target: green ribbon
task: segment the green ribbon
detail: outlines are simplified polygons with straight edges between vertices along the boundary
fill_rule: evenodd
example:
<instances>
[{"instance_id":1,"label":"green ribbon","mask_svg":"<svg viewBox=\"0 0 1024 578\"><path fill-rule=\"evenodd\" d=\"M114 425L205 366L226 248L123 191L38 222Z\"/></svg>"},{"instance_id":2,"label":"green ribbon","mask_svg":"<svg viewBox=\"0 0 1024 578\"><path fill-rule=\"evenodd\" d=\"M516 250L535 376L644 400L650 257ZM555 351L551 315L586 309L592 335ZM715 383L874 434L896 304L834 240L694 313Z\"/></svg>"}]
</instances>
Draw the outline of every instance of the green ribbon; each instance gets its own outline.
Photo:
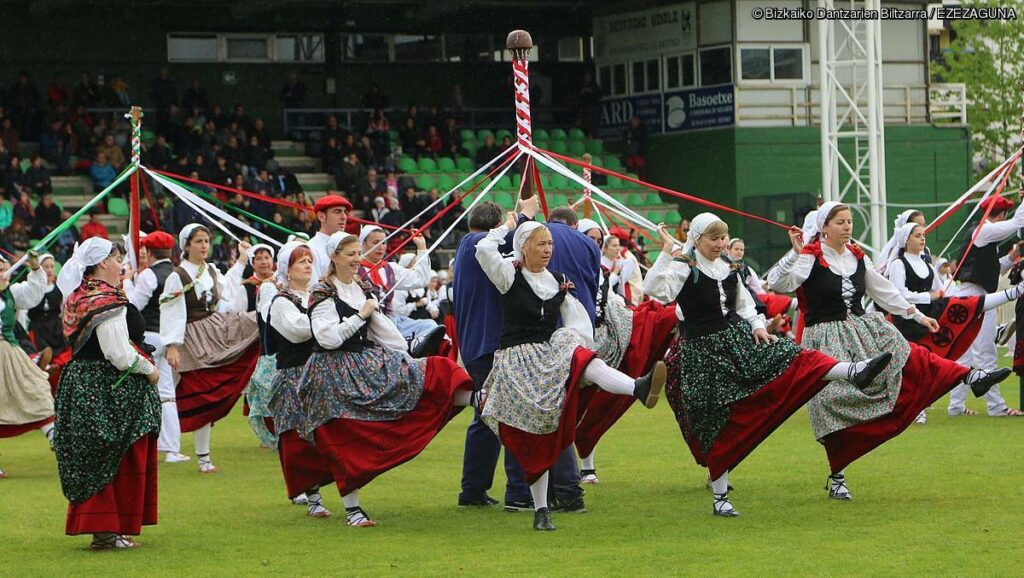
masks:
<instances>
[{"instance_id":1,"label":"green ribbon","mask_svg":"<svg viewBox=\"0 0 1024 578\"><path fill-rule=\"evenodd\" d=\"M161 175L161 177L175 183L198 196L219 206L237 213L257 222L262 223L279 231L291 235L297 235L298 233L269 220L260 217L230 203L223 202L215 196L195 188L185 183L176 180L165 175Z\"/></svg>"}]
</instances>

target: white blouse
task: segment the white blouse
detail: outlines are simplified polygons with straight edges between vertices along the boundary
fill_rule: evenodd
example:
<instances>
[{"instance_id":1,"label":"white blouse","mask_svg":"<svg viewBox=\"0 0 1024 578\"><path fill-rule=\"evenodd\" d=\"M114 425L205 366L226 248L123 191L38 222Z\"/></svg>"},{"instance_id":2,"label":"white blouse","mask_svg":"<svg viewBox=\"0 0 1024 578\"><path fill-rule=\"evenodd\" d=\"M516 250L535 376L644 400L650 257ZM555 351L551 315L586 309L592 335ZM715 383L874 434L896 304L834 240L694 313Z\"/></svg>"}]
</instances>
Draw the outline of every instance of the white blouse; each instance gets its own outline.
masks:
<instances>
[{"instance_id":1,"label":"white blouse","mask_svg":"<svg viewBox=\"0 0 1024 578\"><path fill-rule=\"evenodd\" d=\"M130 370L134 374L148 375L154 371L154 366L138 352L130 342L127 321L127 307L122 307L114 315L98 324L95 328L95 333L105 358L121 372Z\"/></svg>"},{"instance_id":2,"label":"white blouse","mask_svg":"<svg viewBox=\"0 0 1024 578\"><path fill-rule=\"evenodd\" d=\"M502 225L490 231L476 246L476 257L484 272L502 295L509 291L515 280L516 270L511 257L503 257L499 250L509 232L506 225ZM582 338L585 347L593 349L594 345L593 325L587 311L575 297L568 293L560 306L560 314L563 327L574 331ZM554 297L560 290L560 284L546 268L537 274L521 268L524 278L537 297L544 300Z\"/></svg>"},{"instance_id":3,"label":"white blouse","mask_svg":"<svg viewBox=\"0 0 1024 578\"><path fill-rule=\"evenodd\" d=\"M260 286L258 310L265 321L267 317L265 313L269 312L270 324L275 330L291 343L302 343L308 341L312 336L312 329L310 319L307 314L303 313L289 300L284 298L274 299L278 292L277 286L272 281L266 281ZM309 298L309 292L289 289L288 292L299 298L301 303L308 304Z\"/></svg>"},{"instance_id":4,"label":"white blouse","mask_svg":"<svg viewBox=\"0 0 1024 578\"><path fill-rule=\"evenodd\" d=\"M661 253L644 280L644 294L667 305L674 302L691 272L691 268L687 262L674 259L666 253ZM717 281L720 306L724 315L728 313L726 292L722 283L732 272L729 264L720 259L708 260L697 251L696 256L697 268L701 273ZM742 284L738 284L734 306L736 314L755 330L765 328L765 318L756 312L755 304L748 291L742 290ZM681 309L677 308L677 317L682 319Z\"/></svg>"},{"instance_id":5,"label":"white blouse","mask_svg":"<svg viewBox=\"0 0 1024 578\"><path fill-rule=\"evenodd\" d=\"M126 280L123 285L124 290L128 298L129 302L141 311L146 307L157 287L157 278L151 267L163 262L170 262L169 259L162 259L150 264L148 267L137 274L134 280Z\"/></svg>"},{"instance_id":6,"label":"white blouse","mask_svg":"<svg viewBox=\"0 0 1024 578\"><path fill-rule=\"evenodd\" d=\"M180 345L184 343L187 318L187 311L184 295L180 295L160 304L160 330L162 342L167 345ZM218 271L218 288L220 296L216 311L222 313L234 311L235 294L240 291L244 265L239 261L224 274ZM210 272L214 265L207 263L200 277L199 266L183 260L180 265L193 279L193 290L199 298L205 292L212 292L214 282ZM176 270L167 277L160 301L182 291L183 283Z\"/></svg>"},{"instance_id":7,"label":"white blouse","mask_svg":"<svg viewBox=\"0 0 1024 578\"><path fill-rule=\"evenodd\" d=\"M40 304L47 292L47 274L41 267L27 274L25 281L13 284L8 287L14 300L15 308L19 310L28 310ZM0 313L4 310L6 306L3 300L0 298ZM0 333L3 329L2 324L2 319L0 319Z\"/></svg>"},{"instance_id":8,"label":"white blouse","mask_svg":"<svg viewBox=\"0 0 1024 578\"><path fill-rule=\"evenodd\" d=\"M903 261L895 258L886 269L886 275L904 298L911 304L931 304L931 296L929 292L914 292L907 289L907 273ZM915 275L921 278L926 278L930 272L934 275L930 291L942 290L943 286L938 274L930 264L924 261L919 254L904 253L904 257L909 263Z\"/></svg>"},{"instance_id":9,"label":"white blouse","mask_svg":"<svg viewBox=\"0 0 1024 578\"><path fill-rule=\"evenodd\" d=\"M312 335L324 349L336 349L342 346L346 340L352 337L365 324L369 323L367 338L386 348L401 351L407 351L407 343L395 324L389 318L378 311L374 311L368 320L364 320L355 314L340 320L333 300L324 300L313 309L311 316ZM357 311L365 304L366 298L360 286L355 281L346 284L335 278L332 282L338 293L338 297L348 305Z\"/></svg>"},{"instance_id":10,"label":"white blouse","mask_svg":"<svg viewBox=\"0 0 1024 578\"><path fill-rule=\"evenodd\" d=\"M772 290L784 293L795 292L810 275L816 256L808 254L796 254L791 250L767 273L766 280ZM866 294L884 309L905 318L913 318L916 311L907 313L914 308L901 294L894 284L877 272L869 257L864 255ZM857 272L858 260L851 251L844 249L841 254L826 245L821 244L822 254L831 271L844 278L844 284L848 283L852 285L851 278Z\"/></svg>"}]
</instances>

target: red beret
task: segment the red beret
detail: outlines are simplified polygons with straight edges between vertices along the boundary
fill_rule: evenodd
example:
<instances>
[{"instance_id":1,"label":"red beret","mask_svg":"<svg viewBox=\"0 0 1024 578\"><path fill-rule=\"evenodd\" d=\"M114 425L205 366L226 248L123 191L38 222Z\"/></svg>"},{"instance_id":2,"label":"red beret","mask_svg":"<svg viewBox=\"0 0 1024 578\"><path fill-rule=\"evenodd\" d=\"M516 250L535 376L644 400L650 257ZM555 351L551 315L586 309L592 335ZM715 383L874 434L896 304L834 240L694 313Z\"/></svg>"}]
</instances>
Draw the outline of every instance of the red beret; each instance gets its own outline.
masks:
<instances>
[{"instance_id":1,"label":"red beret","mask_svg":"<svg viewBox=\"0 0 1024 578\"><path fill-rule=\"evenodd\" d=\"M155 249L163 249L168 250L173 249L175 242L175 238L171 235L162 231L158 231L148 234L140 240L140 244L145 247Z\"/></svg>"},{"instance_id":2,"label":"red beret","mask_svg":"<svg viewBox=\"0 0 1024 578\"><path fill-rule=\"evenodd\" d=\"M623 228L618 226L614 226L609 230L609 234L616 237L623 242L628 243L630 239L630 232Z\"/></svg>"},{"instance_id":3,"label":"red beret","mask_svg":"<svg viewBox=\"0 0 1024 578\"><path fill-rule=\"evenodd\" d=\"M1013 208L1013 202L1000 196L991 196L980 204L980 209L987 212L991 206L990 214L993 213L997 214L1008 211Z\"/></svg>"},{"instance_id":4,"label":"red beret","mask_svg":"<svg viewBox=\"0 0 1024 578\"><path fill-rule=\"evenodd\" d=\"M323 212L331 208L341 206L347 208L348 210L352 210L352 205L346 197L338 195L325 195L316 201L314 208L314 212Z\"/></svg>"}]
</instances>

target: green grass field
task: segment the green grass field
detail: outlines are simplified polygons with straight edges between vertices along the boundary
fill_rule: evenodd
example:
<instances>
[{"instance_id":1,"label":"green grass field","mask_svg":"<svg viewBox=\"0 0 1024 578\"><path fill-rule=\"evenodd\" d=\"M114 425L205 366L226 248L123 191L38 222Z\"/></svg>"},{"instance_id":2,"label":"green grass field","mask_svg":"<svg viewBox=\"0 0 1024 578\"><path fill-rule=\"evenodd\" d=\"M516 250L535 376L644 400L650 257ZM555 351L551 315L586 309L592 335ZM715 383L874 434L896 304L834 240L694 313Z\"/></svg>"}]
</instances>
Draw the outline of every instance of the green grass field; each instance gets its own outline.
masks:
<instances>
[{"instance_id":1,"label":"green grass field","mask_svg":"<svg viewBox=\"0 0 1024 578\"><path fill-rule=\"evenodd\" d=\"M556 533L533 532L531 514L456 507L467 413L458 416L419 458L377 479L362 492L363 506L380 524L372 529L347 528L337 491L324 492L335 517L315 521L287 501L276 455L259 447L239 409L214 429L213 456L222 473L199 476L193 464L160 464L160 525L144 530L138 551L89 552L89 538L63 535L65 502L60 491L54 458L38 432L0 441L0 464L11 476L0 482L0 576L144 575L275 576L479 575L572 576L643 575L1022 575L1024 556L1020 502L1024 481L1020 448L1024 419L987 419L980 399L969 402L982 416L949 419L942 400L929 411L929 424L912 428L847 469L854 502L830 502L823 488L827 470L824 452L813 439L805 411L797 414L743 463L733 476L733 502L744 516L734 519L712 518L710 493L704 488L705 472L693 463L665 402L652 411L634 407L598 447L598 469L603 483L586 489L587 514L555 515ZM1017 407L1018 383L1012 376L1002 390ZM502 498L504 477L500 470L493 496ZM185 435L182 449L191 453L192 435Z\"/></svg>"}]
</instances>

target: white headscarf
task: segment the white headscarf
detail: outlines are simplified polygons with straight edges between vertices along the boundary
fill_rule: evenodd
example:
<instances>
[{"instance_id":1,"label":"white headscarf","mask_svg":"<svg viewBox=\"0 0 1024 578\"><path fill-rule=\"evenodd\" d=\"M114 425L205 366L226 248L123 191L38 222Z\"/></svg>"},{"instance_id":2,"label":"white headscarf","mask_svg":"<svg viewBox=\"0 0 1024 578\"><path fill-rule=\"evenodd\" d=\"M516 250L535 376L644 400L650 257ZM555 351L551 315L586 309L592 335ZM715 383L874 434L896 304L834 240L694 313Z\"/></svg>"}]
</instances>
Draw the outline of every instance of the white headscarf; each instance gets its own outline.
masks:
<instances>
[{"instance_id":1,"label":"white headscarf","mask_svg":"<svg viewBox=\"0 0 1024 578\"><path fill-rule=\"evenodd\" d=\"M834 201L830 201L825 203L818 208L815 218L815 229L812 236L821 234L825 225L829 215L835 207L842 205L842 203Z\"/></svg>"},{"instance_id":2,"label":"white headscarf","mask_svg":"<svg viewBox=\"0 0 1024 578\"><path fill-rule=\"evenodd\" d=\"M56 283L65 300L81 285L84 275L85 269L98 264L110 256L113 249L113 242L99 237L91 237L80 244L76 244L72 257L65 263L61 270Z\"/></svg>"},{"instance_id":3,"label":"white headscarf","mask_svg":"<svg viewBox=\"0 0 1024 578\"><path fill-rule=\"evenodd\" d=\"M915 228L921 226L915 223L909 222L904 224L896 230L893 240L895 244L895 249L892 256L893 260L899 256L899 251L905 249L907 243Z\"/></svg>"},{"instance_id":4,"label":"white headscarf","mask_svg":"<svg viewBox=\"0 0 1024 578\"><path fill-rule=\"evenodd\" d=\"M261 243L251 246L247 252L250 260L254 258L257 251L262 250L268 251L273 261L275 254L274 248L269 245Z\"/></svg>"},{"instance_id":5,"label":"white headscarf","mask_svg":"<svg viewBox=\"0 0 1024 578\"><path fill-rule=\"evenodd\" d=\"M187 248L188 240L196 229L202 229L209 232L209 229L203 225L198 223L190 223L182 228L178 235L179 246L183 251Z\"/></svg>"},{"instance_id":6,"label":"white headscarf","mask_svg":"<svg viewBox=\"0 0 1024 578\"><path fill-rule=\"evenodd\" d=\"M881 265L880 270L883 271L892 260L898 257L899 249L904 247L906 242L905 240L901 243L898 242L898 233L901 228L908 224L910 217L919 211L913 209L909 209L902 212L894 219L892 236L880 252L878 261Z\"/></svg>"},{"instance_id":7,"label":"white headscarf","mask_svg":"<svg viewBox=\"0 0 1024 578\"><path fill-rule=\"evenodd\" d=\"M600 230L602 234L606 234L607 232L600 224L593 220L587 218L579 219L577 226L577 230L581 233L586 234L589 230L596 229Z\"/></svg>"},{"instance_id":8,"label":"white headscarf","mask_svg":"<svg viewBox=\"0 0 1024 578\"><path fill-rule=\"evenodd\" d=\"M817 209L807 213L802 226L802 239L804 244L809 244L817 232L816 230L817 214Z\"/></svg>"},{"instance_id":9,"label":"white headscarf","mask_svg":"<svg viewBox=\"0 0 1024 578\"><path fill-rule=\"evenodd\" d=\"M343 231L337 231L329 237L325 247L328 258L332 257L341 243L348 237L356 238L355 236Z\"/></svg>"},{"instance_id":10,"label":"white headscarf","mask_svg":"<svg viewBox=\"0 0 1024 578\"><path fill-rule=\"evenodd\" d=\"M541 223L534 221L527 221L517 226L513 236L513 257L516 262L524 263L523 249L530 235L536 230L545 226Z\"/></svg>"},{"instance_id":11,"label":"white headscarf","mask_svg":"<svg viewBox=\"0 0 1024 578\"><path fill-rule=\"evenodd\" d=\"M358 238L361 245L365 242L366 238L372 233L377 231L384 232L384 231L381 227L374 225L366 225L361 228Z\"/></svg>"},{"instance_id":12,"label":"white headscarf","mask_svg":"<svg viewBox=\"0 0 1024 578\"><path fill-rule=\"evenodd\" d=\"M276 279L278 283L284 285L287 281L287 277L291 256L294 250L301 246L306 246L306 243L302 241L291 241L282 246L277 256L276 271ZM316 257L314 252L312 256L315 265Z\"/></svg>"},{"instance_id":13,"label":"white headscarf","mask_svg":"<svg viewBox=\"0 0 1024 578\"><path fill-rule=\"evenodd\" d=\"M683 254L688 255L694 250L699 239L708 226L716 222L721 222L721 219L714 214L709 212L705 212L697 215L690 220L690 230L687 237L687 240L683 246Z\"/></svg>"}]
</instances>

